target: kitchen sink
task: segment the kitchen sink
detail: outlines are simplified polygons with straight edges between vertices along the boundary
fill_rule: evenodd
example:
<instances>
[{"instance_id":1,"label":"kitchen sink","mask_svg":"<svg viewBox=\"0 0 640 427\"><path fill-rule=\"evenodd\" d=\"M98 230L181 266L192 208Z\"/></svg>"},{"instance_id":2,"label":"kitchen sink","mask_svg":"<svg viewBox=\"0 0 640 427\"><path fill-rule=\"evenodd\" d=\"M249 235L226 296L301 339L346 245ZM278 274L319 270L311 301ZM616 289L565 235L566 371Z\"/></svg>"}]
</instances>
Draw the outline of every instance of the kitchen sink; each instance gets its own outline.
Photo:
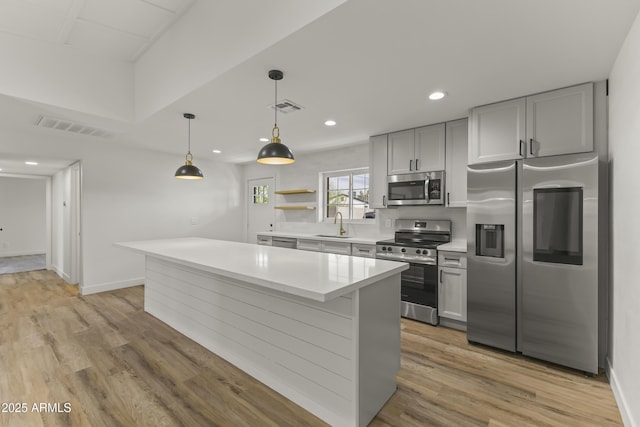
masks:
<instances>
[{"instance_id":1,"label":"kitchen sink","mask_svg":"<svg viewBox=\"0 0 640 427\"><path fill-rule=\"evenodd\" d=\"M339 238L349 238L350 236L343 235L343 236L338 235L320 234L315 235L318 237Z\"/></svg>"}]
</instances>

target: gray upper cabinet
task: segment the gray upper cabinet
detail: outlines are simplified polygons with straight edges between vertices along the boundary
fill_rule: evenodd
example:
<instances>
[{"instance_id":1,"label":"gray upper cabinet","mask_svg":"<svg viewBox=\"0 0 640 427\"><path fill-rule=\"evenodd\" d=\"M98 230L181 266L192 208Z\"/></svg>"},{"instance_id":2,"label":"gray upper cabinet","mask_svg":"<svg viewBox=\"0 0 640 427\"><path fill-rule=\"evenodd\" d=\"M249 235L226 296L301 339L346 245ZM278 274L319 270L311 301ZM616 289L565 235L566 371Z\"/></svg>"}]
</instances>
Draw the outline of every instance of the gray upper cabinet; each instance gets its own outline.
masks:
<instances>
[{"instance_id":1,"label":"gray upper cabinet","mask_svg":"<svg viewBox=\"0 0 640 427\"><path fill-rule=\"evenodd\" d=\"M494 161L558 155L593 151L593 83L580 85L489 105L473 108L470 113L468 164L486 163Z\"/></svg>"},{"instance_id":2,"label":"gray upper cabinet","mask_svg":"<svg viewBox=\"0 0 640 427\"><path fill-rule=\"evenodd\" d=\"M594 151L593 135L593 83L583 85L571 87L527 97L527 157L538 157Z\"/></svg>"},{"instance_id":3,"label":"gray upper cabinet","mask_svg":"<svg viewBox=\"0 0 640 427\"><path fill-rule=\"evenodd\" d=\"M386 179L387 175L387 141L388 137L387 134L370 137L369 152L370 157L369 166L369 206L372 208L386 208L387 190L387 183Z\"/></svg>"},{"instance_id":4,"label":"gray upper cabinet","mask_svg":"<svg viewBox=\"0 0 640 427\"><path fill-rule=\"evenodd\" d=\"M526 135L525 127L526 115L526 98L522 98L473 108L470 113L468 164L484 163L503 160L519 159L524 156L523 146Z\"/></svg>"},{"instance_id":5,"label":"gray upper cabinet","mask_svg":"<svg viewBox=\"0 0 640 427\"><path fill-rule=\"evenodd\" d=\"M468 134L468 121L466 118L460 120L452 121L446 123L446 172L445 177L446 183L445 188L447 192L445 203L447 207L466 207L467 193L467 183L466 178L467 172Z\"/></svg>"},{"instance_id":6,"label":"gray upper cabinet","mask_svg":"<svg viewBox=\"0 0 640 427\"><path fill-rule=\"evenodd\" d=\"M434 125L392 133L388 134L388 166L387 171L388 175L405 174L423 172L445 170L445 125L442 123Z\"/></svg>"}]
</instances>

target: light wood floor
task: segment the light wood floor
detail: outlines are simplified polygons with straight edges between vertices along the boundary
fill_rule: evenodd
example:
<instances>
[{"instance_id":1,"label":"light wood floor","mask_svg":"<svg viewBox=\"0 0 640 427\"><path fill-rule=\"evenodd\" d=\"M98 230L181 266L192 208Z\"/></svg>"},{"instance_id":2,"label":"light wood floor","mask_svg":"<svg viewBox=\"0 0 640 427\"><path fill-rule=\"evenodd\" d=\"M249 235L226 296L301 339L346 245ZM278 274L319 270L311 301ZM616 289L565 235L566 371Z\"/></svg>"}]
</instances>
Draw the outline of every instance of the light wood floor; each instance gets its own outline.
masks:
<instances>
[{"instance_id":1,"label":"light wood floor","mask_svg":"<svg viewBox=\"0 0 640 427\"><path fill-rule=\"evenodd\" d=\"M138 287L82 297L78 296L76 287L68 285L50 271L0 275L0 403L27 403L27 413L0 413L0 426L323 426L321 421L143 311L143 287ZM603 375L593 378L526 358L467 344L464 333L440 327L434 327L402 319L402 368L398 376L398 390L370 425L377 426L521 426L525 425L580 426L618 426L622 424L611 390ZM33 412L33 403L50 403L52 412ZM64 402L70 404L70 412L65 412Z\"/></svg>"}]
</instances>

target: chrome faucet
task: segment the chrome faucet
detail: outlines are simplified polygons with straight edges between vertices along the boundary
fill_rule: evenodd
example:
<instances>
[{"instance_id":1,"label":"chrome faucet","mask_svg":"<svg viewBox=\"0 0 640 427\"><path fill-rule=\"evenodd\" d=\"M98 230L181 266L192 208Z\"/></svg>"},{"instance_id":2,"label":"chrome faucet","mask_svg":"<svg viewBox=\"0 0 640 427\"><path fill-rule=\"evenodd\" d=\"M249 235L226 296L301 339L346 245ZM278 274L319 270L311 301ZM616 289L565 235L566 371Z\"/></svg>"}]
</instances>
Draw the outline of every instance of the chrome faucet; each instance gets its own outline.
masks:
<instances>
[{"instance_id":1,"label":"chrome faucet","mask_svg":"<svg viewBox=\"0 0 640 427\"><path fill-rule=\"evenodd\" d=\"M342 236L345 234L346 234L346 230L343 227L343 217L341 212L337 212L334 218L334 224L338 223L337 222L337 217L339 213L340 217L340 222L339 235Z\"/></svg>"}]
</instances>

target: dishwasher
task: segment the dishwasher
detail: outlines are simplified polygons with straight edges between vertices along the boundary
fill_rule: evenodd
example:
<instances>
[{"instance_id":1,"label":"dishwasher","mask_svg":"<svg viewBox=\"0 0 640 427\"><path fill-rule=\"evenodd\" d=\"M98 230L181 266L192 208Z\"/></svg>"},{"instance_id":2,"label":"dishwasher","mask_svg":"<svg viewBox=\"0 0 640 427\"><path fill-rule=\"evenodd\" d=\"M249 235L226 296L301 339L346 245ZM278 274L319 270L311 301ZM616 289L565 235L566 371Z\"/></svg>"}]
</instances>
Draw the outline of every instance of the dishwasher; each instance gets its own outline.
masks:
<instances>
[{"instance_id":1,"label":"dishwasher","mask_svg":"<svg viewBox=\"0 0 640 427\"><path fill-rule=\"evenodd\" d=\"M296 249L297 247L297 239L293 238L279 237L272 237L272 242L271 246L276 247L281 247L285 248Z\"/></svg>"}]
</instances>

